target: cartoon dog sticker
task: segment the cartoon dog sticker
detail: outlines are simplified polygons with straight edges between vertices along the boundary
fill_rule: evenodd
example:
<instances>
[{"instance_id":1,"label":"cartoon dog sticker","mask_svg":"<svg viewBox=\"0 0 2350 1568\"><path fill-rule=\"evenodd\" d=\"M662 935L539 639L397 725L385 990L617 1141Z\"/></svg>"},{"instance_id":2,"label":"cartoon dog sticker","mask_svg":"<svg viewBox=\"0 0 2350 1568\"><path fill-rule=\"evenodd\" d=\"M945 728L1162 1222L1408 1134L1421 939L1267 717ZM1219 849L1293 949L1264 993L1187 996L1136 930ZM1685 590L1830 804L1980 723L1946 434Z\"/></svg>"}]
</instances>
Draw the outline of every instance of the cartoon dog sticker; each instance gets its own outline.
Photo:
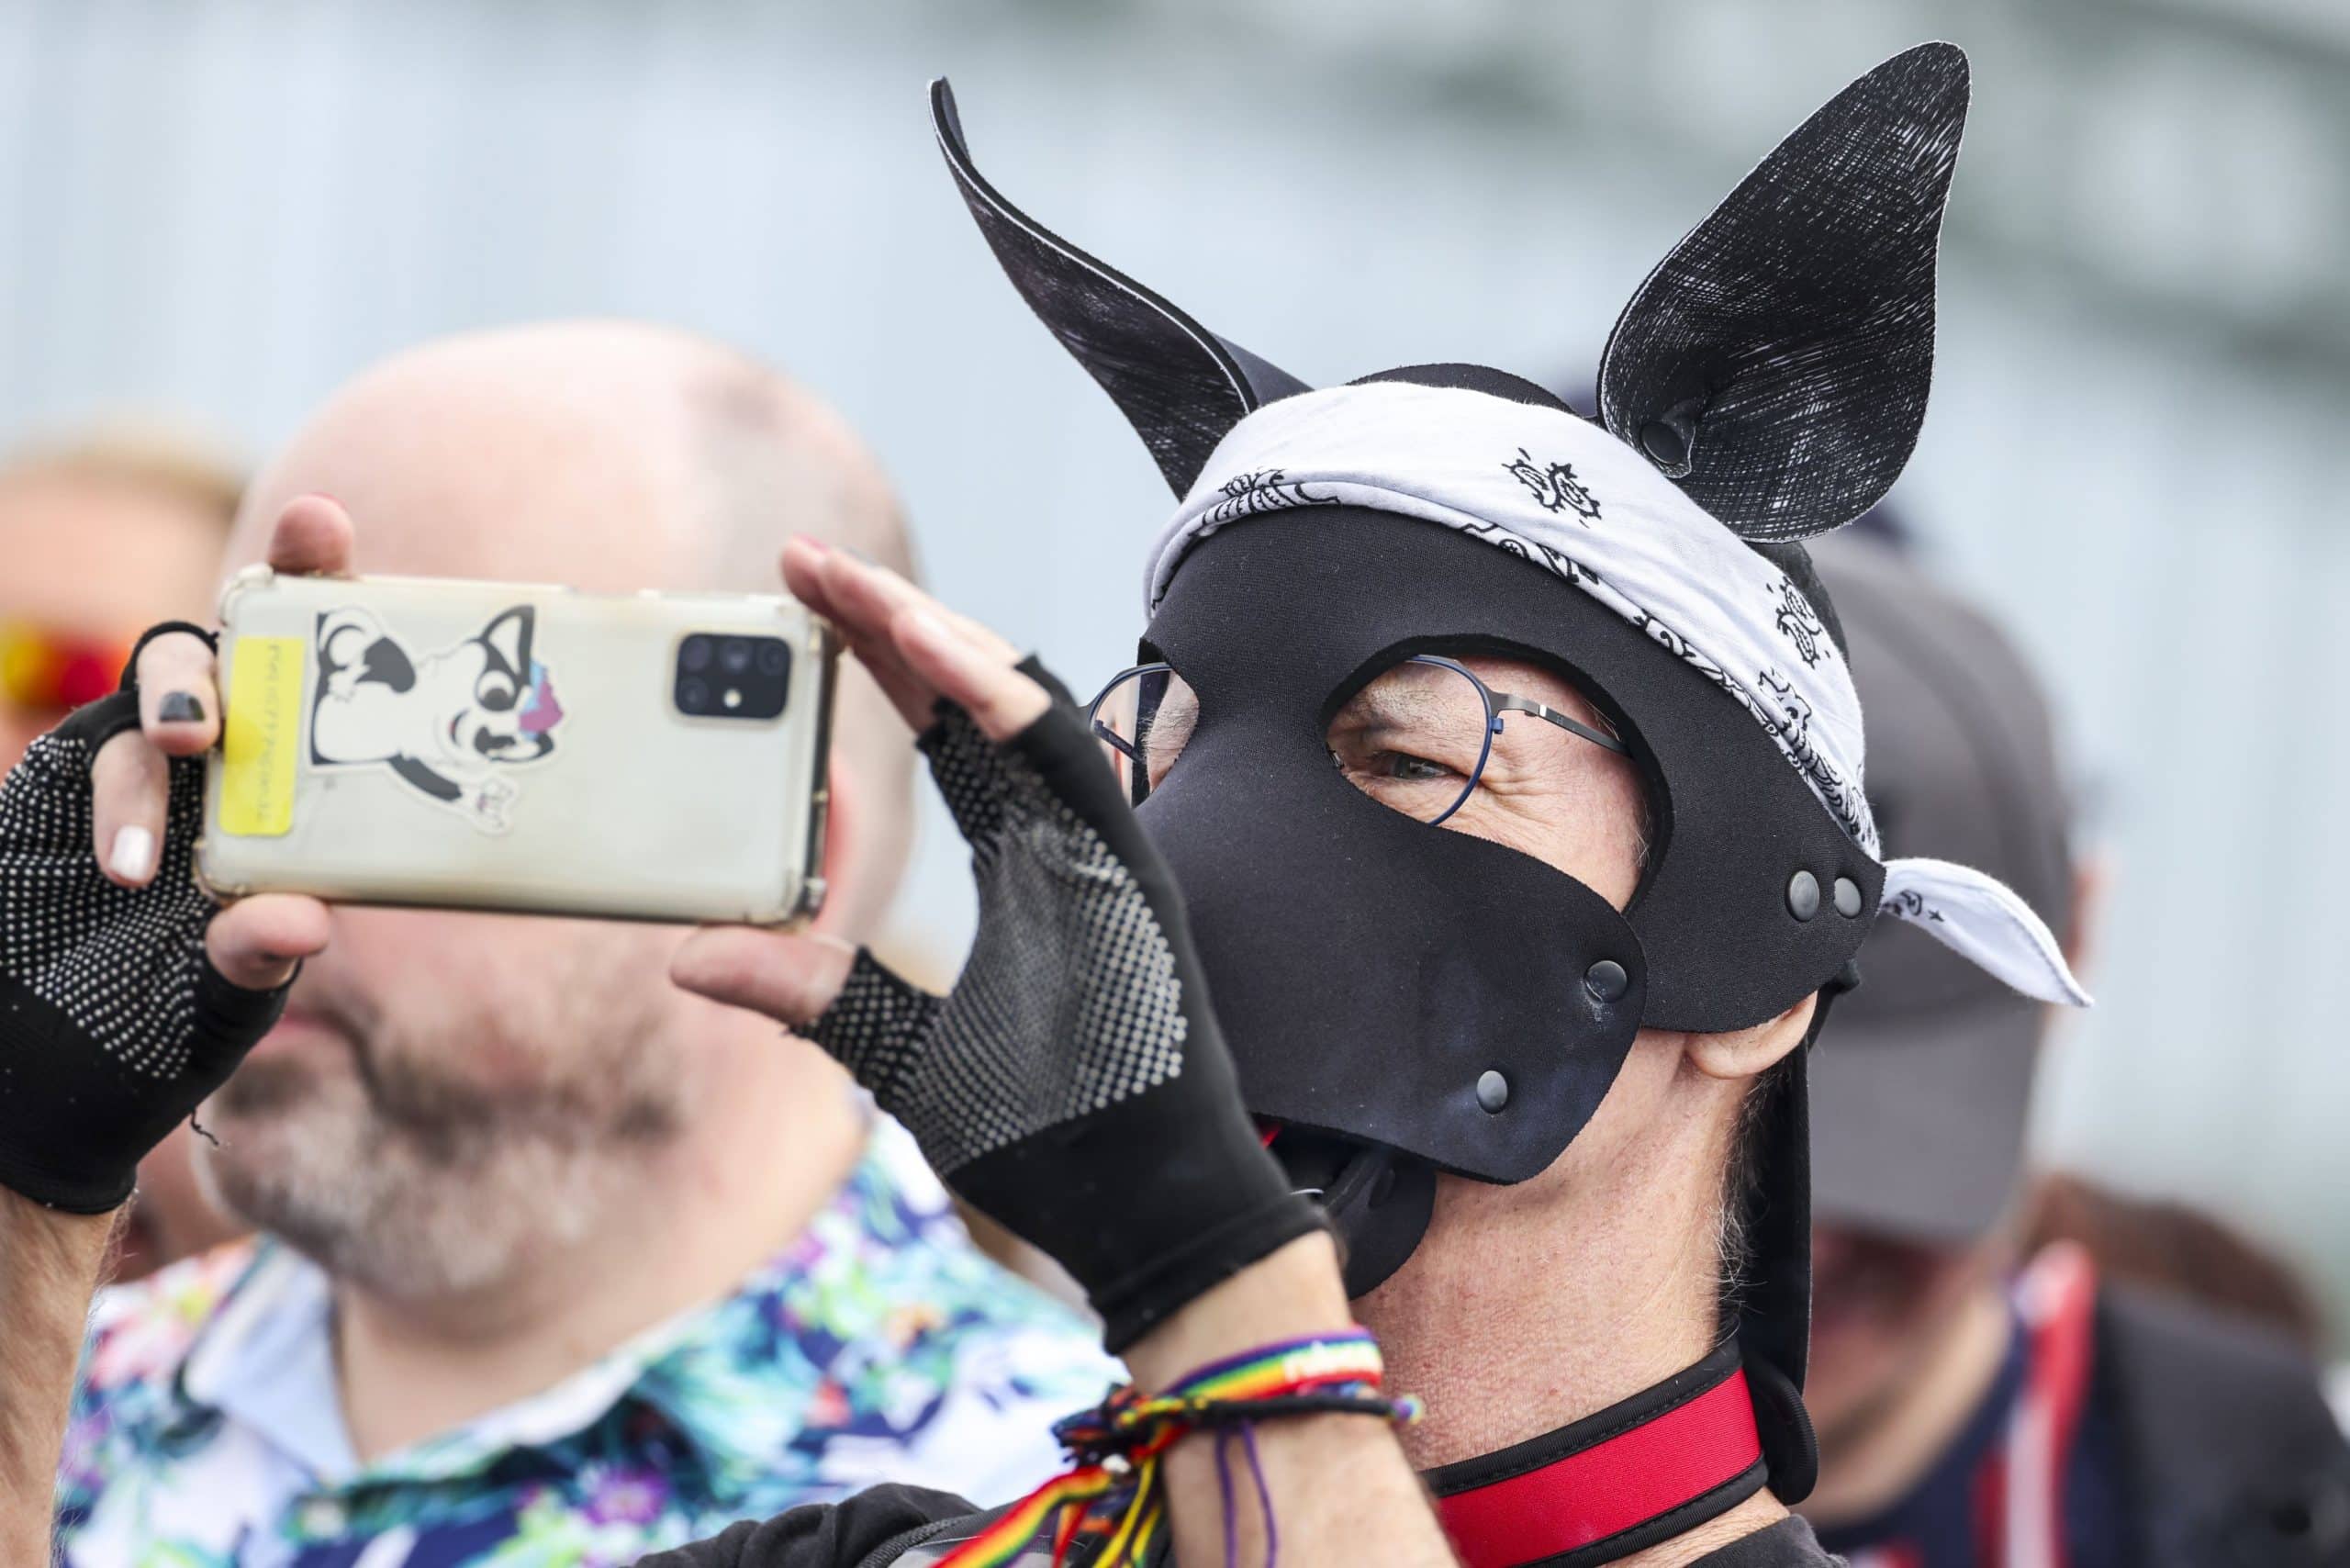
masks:
<instances>
[{"instance_id":1,"label":"cartoon dog sticker","mask_svg":"<svg viewBox=\"0 0 2350 1568\"><path fill-rule=\"evenodd\" d=\"M383 767L429 800L460 812L485 833L504 833L518 789L501 775L509 768L543 760L552 753L564 715L546 666L532 656L534 609L525 604L502 610L471 638L420 658L365 610L354 607L325 612L319 619L316 641L318 676L311 707L310 754L314 765L332 767Z\"/></svg>"}]
</instances>

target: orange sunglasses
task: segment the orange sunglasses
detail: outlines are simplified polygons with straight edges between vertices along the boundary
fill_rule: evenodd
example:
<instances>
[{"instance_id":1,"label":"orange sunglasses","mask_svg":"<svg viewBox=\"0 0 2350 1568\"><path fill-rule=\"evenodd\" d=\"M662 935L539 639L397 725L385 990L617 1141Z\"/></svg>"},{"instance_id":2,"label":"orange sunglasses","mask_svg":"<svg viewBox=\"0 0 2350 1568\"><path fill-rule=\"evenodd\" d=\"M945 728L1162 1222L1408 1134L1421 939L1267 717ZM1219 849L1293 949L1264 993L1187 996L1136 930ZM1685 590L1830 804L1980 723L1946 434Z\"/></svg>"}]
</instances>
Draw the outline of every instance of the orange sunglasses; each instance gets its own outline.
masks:
<instances>
[{"instance_id":1,"label":"orange sunglasses","mask_svg":"<svg viewBox=\"0 0 2350 1568\"><path fill-rule=\"evenodd\" d=\"M115 690L133 644L129 640L95 639L22 621L0 620L0 700L25 711L64 712Z\"/></svg>"}]
</instances>

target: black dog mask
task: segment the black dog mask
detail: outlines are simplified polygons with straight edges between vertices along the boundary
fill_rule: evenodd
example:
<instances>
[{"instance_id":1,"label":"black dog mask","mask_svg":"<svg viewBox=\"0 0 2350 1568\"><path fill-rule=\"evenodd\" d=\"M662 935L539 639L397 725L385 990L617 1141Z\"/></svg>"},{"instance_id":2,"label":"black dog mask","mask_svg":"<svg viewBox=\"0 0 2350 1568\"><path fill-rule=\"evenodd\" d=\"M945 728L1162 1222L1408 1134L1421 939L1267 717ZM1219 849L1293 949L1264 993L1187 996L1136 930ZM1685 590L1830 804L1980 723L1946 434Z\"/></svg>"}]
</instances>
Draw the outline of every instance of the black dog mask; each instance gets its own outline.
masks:
<instances>
[{"instance_id":1,"label":"black dog mask","mask_svg":"<svg viewBox=\"0 0 2350 1568\"><path fill-rule=\"evenodd\" d=\"M1709 1032L1750 1027L1841 984L1887 891L1856 782L1806 765L1797 708L1782 714L1705 660L1673 624L1584 592L1598 577L1569 527L1563 553L1448 513L1442 528L1258 468L1222 485L1228 498L1171 549L1143 656L1168 660L1199 694L1199 723L1139 812L1175 869L1250 1109L1286 1129L1275 1150L1327 1201L1349 1245L1348 1289L1360 1294L1404 1260L1426 1224L1437 1170L1507 1184L1544 1170L1590 1119L1640 1026ZM1931 367L1935 250L1969 90L1961 51L1927 44L1855 82L1791 136L1644 281L1609 339L1599 385L1610 459L1696 508L1767 557L1801 636L1830 638L1834 620L1795 541L1845 523L1886 493L1904 465L1921 422ZM1621 913L1582 883L1528 855L1391 812L1334 772L1323 739L1332 707L1395 658L1421 650L1498 652L1567 674L1616 723L1649 782L1651 853L1639 890ZM937 136L971 213L1023 297L1125 411L1177 494L1195 493L1216 450L1252 412L1310 389L1025 218L977 174L944 80L932 87ZM1808 1310L1807 1188L1799 1052L1771 1128L1740 1333L1781 1495L1807 1491L1812 1459L1798 1400ZM1383 373L1367 384L1405 383L1569 414L1548 392L1501 372L1456 364ZM1543 465L1523 449L1505 466L1544 510L1592 523L1602 509L1566 463Z\"/></svg>"}]
</instances>

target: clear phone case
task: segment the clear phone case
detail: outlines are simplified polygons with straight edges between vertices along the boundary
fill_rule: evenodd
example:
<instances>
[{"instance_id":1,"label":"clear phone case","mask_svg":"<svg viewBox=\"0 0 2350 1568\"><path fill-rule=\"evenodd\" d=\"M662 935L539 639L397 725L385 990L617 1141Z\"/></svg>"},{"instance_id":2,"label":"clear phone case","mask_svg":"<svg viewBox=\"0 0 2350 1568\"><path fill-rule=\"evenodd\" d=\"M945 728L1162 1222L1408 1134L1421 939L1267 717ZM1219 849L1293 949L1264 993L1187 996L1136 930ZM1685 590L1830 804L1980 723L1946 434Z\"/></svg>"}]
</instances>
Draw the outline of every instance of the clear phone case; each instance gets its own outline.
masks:
<instances>
[{"instance_id":1,"label":"clear phone case","mask_svg":"<svg viewBox=\"0 0 2350 1568\"><path fill-rule=\"evenodd\" d=\"M789 923L819 905L835 650L827 626L789 597L705 593L586 594L557 587L423 578L290 577L254 567L231 580L221 599L222 745L210 756L197 876L218 897L294 890L331 900L684 922Z\"/></svg>"}]
</instances>

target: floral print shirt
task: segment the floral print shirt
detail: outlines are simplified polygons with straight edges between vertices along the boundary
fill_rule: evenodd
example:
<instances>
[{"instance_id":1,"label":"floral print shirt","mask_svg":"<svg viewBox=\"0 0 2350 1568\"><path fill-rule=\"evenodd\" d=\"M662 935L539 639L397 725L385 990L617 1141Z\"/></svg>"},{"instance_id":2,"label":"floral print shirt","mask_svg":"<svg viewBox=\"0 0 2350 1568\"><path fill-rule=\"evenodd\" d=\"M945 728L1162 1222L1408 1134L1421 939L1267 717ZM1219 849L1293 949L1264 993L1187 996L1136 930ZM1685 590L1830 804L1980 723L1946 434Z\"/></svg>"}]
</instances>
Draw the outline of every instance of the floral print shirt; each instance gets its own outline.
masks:
<instances>
[{"instance_id":1,"label":"floral print shirt","mask_svg":"<svg viewBox=\"0 0 2350 1568\"><path fill-rule=\"evenodd\" d=\"M1049 1421L1098 1398L1117 1374L1089 1324L978 1253L899 1130L885 1126L842 1193L800 1238L723 1300L653 1329L539 1394L367 1464L353 1456L338 1406L329 1284L315 1266L274 1243L234 1245L108 1294L98 1306L60 1479L60 1559L73 1568L532 1568L618 1563L805 1502L835 1500L876 1481L918 1482L989 1503L1009 1500L1058 1468Z\"/></svg>"}]
</instances>

